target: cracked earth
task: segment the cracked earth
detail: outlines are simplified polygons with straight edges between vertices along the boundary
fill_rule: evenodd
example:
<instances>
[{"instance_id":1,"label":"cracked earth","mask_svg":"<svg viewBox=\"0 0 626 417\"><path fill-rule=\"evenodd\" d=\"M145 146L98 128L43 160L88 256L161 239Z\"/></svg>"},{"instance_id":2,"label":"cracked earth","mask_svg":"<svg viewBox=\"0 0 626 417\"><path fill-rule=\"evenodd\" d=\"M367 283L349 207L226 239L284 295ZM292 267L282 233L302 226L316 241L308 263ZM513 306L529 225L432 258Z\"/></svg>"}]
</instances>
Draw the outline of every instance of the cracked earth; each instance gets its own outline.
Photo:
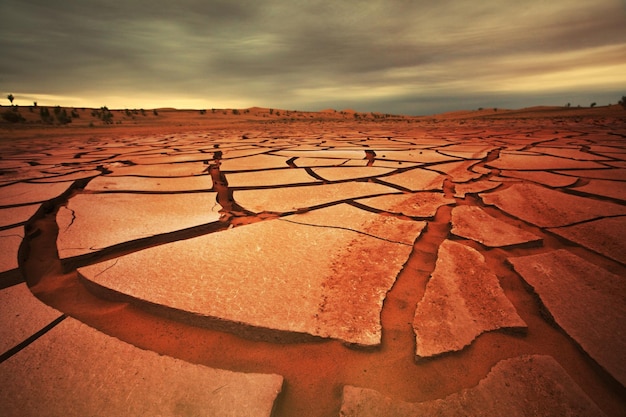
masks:
<instances>
[{"instance_id":1,"label":"cracked earth","mask_svg":"<svg viewBox=\"0 0 626 417\"><path fill-rule=\"evenodd\" d=\"M5 415L186 415L273 416L560 415L619 416L626 414L626 256L626 127L623 120L568 119L529 119L356 123L329 122L253 123L194 133L33 137L0 141L0 313L0 399Z\"/></svg>"}]
</instances>

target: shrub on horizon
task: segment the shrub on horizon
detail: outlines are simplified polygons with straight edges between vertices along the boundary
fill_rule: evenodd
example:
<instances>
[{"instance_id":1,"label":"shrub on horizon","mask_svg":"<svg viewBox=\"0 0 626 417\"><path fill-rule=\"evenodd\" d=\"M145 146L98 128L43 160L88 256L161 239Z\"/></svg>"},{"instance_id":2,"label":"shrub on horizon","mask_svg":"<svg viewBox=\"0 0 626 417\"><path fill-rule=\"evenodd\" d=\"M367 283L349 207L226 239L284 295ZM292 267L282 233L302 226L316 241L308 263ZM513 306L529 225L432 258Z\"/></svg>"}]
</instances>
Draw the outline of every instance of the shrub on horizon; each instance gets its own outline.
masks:
<instances>
[{"instance_id":1,"label":"shrub on horizon","mask_svg":"<svg viewBox=\"0 0 626 417\"><path fill-rule=\"evenodd\" d=\"M2 113L2 118L6 121L10 123L21 123L26 122L24 118L20 113L16 111L7 110Z\"/></svg>"},{"instance_id":2,"label":"shrub on horizon","mask_svg":"<svg viewBox=\"0 0 626 417\"><path fill-rule=\"evenodd\" d=\"M46 107L40 107L40 118L43 123L49 124L53 123L53 119L51 115L50 114L49 109Z\"/></svg>"},{"instance_id":3,"label":"shrub on horizon","mask_svg":"<svg viewBox=\"0 0 626 417\"><path fill-rule=\"evenodd\" d=\"M54 109L54 113L57 121L59 124L64 125L70 123L72 121L71 117L67 115L67 112L65 108L61 108L60 106L56 106Z\"/></svg>"},{"instance_id":4,"label":"shrub on horizon","mask_svg":"<svg viewBox=\"0 0 626 417\"><path fill-rule=\"evenodd\" d=\"M112 124L113 122L112 117L113 119L113 115L110 111L106 106L102 106L99 110L93 110L91 114L93 118L94 117L98 118L101 120L106 124Z\"/></svg>"}]
</instances>

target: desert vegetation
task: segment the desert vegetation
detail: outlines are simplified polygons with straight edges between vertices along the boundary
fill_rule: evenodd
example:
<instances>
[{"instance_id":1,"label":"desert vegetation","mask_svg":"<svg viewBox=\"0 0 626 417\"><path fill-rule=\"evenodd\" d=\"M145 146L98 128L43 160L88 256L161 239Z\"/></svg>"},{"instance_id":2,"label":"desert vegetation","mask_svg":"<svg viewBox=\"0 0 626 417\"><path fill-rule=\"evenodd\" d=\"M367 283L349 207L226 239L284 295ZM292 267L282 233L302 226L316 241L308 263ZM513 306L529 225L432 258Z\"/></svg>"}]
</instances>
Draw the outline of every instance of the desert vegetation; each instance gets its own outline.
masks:
<instances>
[{"instance_id":1,"label":"desert vegetation","mask_svg":"<svg viewBox=\"0 0 626 417\"><path fill-rule=\"evenodd\" d=\"M94 109L91 113L93 117L95 117L99 119L106 124L112 124L113 122L113 117L114 117L110 110L105 106L103 106L99 109Z\"/></svg>"}]
</instances>

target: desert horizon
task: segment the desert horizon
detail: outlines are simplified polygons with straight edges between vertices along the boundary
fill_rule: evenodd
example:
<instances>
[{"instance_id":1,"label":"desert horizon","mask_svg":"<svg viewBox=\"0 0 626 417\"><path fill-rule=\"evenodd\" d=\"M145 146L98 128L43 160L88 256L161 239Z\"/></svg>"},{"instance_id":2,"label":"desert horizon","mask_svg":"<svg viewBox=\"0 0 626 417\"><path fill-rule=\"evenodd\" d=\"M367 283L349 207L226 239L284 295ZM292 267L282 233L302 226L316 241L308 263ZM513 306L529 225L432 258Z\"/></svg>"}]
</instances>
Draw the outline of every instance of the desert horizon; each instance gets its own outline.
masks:
<instances>
[{"instance_id":1,"label":"desert horizon","mask_svg":"<svg viewBox=\"0 0 626 417\"><path fill-rule=\"evenodd\" d=\"M616 104L598 105L594 102L587 106L571 105L558 106L540 105L513 109L493 107L470 109L459 109L438 113L417 115L376 112L360 112L350 109L339 109L328 108L316 111L306 111L254 106L247 108L221 108L181 109L170 107L144 108L75 107L71 106L31 104L27 105L13 104L0 106L0 110L3 114L0 126L14 126L39 124L51 126L68 125L72 124L82 126L87 122L97 125L119 125L123 124L136 125L146 122L154 122L155 118L168 120L175 114L188 117L195 114L194 120L217 118L222 119L232 116L245 121L269 119L278 120L337 120L341 119L362 121L366 120L381 121L392 119L402 119L415 121L433 119L448 120L509 118L550 118L623 117L626 108L622 103L626 95Z\"/></svg>"}]
</instances>

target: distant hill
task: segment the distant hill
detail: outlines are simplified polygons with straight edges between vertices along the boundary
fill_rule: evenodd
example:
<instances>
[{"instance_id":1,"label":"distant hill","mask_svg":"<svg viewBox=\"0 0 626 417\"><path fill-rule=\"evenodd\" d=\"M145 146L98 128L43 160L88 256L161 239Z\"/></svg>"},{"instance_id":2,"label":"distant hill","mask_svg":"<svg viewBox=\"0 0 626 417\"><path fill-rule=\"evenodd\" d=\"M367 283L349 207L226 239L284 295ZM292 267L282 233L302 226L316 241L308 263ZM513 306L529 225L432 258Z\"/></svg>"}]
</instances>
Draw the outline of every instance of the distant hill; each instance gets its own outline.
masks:
<instances>
[{"instance_id":1,"label":"distant hill","mask_svg":"<svg viewBox=\"0 0 626 417\"><path fill-rule=\"evenodd\" d=\"M465 119L489 119L512 118L553 118L557 117L561 118L566 117L616 117L621 118L626 117L626 110L620 105L610 105L608 106L581 107L541 106L536 106L519 109L506 109L490 108L475 110L465 110L442 113L423 117L430 118L450 120Z\"/></svg>"},{"instance_id":2,"label":"distant hill","mask_svg":"<svg viewBox=\"0 0 626 417\"><path fill-rule=\"evenodd\" d=\"M489 108L474 110L461 110L425 116L408 116L385 114L373 112L360 112L350 109L341 110L325 109L317 112L253 107L245 109L189 109L181 110L172 108L146 109L99 109L50 106L0 106L0 126L13 128L18 127L51 127L55 126L78 127L100 127L121 125L127 127L154 127L165 126L187 130L214 127L218 125L230 125L240 123L264 123L310 121L377 122L447 120L493 119L562 118L626 118L626 109L619 105L579 107L537 106L520 109L509 109Z\"/></svg>"}]
</instances>

